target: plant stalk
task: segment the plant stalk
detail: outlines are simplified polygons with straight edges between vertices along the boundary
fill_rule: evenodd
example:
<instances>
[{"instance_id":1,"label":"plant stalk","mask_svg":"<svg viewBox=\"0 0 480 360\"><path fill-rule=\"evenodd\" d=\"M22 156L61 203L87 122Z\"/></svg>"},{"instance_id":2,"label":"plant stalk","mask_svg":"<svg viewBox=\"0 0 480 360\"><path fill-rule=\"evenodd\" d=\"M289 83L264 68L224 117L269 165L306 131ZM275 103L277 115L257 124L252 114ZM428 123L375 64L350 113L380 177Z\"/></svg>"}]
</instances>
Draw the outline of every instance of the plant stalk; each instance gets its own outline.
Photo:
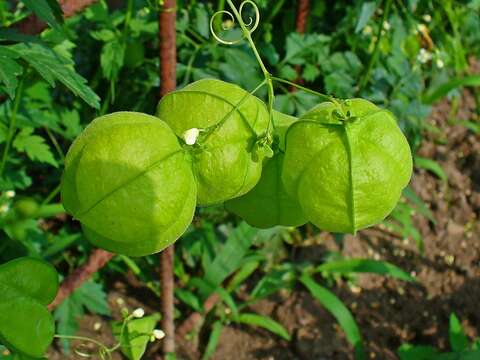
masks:
<instances>
[{"instance_id":1,"label":"plant stalk","mask_svg":"<svg viewBox=\"0 0 480 360\"><path fill-rule=\"evenodd\" d=\"M358 92L361 92L369 81L371 76L371 73L377 61L379 56L380 44L382 38L383 30L383 24L388 18L392 2L392 0L385 0L385 4L381 21L377 35L377 40L375 44L374 50L368 64L367 69L364 76L361 80L359 86Z\"/></svg>"},{"instance_id":2,"label":"plant stalk","mask_svg":"<svg viewBox=\"0 0 480 360\"><path fill-rule=\"evenodd\" d=\"M22 77L19 82L16 91L12 112L10 119L9 127L5 146L0 165L0 178L3 174L8 157L12 141L15 134L16 128L16 124L17 114L23 90L24 82L24 77Z\"/></svg>"}]
</instances>

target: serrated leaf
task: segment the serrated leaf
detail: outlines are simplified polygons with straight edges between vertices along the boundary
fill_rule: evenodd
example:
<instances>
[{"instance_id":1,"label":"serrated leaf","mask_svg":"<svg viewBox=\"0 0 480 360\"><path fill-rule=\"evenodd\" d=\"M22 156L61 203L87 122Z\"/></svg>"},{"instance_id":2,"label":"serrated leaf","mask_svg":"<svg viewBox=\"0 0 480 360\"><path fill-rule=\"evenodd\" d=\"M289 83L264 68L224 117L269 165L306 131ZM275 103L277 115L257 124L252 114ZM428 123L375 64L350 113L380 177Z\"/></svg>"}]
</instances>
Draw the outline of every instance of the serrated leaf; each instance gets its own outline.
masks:
<instances>
[{"instance_id":1,"label":"serrated leaf","mask_svg":"<svg viewBox=\"0 0 480 360\"><path fill-rule=\"evenodd\" d=\"M153 315L129 321L123 329L123 334L122 331L122 322L115 322L112 327L115 338L121 343L121 352L130 360L140 360L145 352L148 343L151 337L157 323L161 317L158 313Z\"/></svg>"},{"instance_id":2,"label":"serrated leaf","mask_svg":"<svg viewBox=\"0 0 480 360\"><path fill-rule=\"evenodd\" d=\"M75 293L75 298L88 309L91 313L103 315L108 316L111 314L107 299L107 295L103 289L102 285L91 281L84 283Z\"/></svg>"},{"instance_id":3,"label":"serrated leaf","mask_svg":"<svg viewBox=\"0 0 480 360\"><path fill-rule=\"evenodd\" d=\"M105 293L100 285L92 281L89 281L84 283L81 287L76 290L56 308L54 315L55 319L58 323L57 329L59 334L64 335L74 335L78 329L78 319L83 316L85 312L85 308L89 310L90 312L102 315L110 315L110 311L107 302ZM69 341L64 339L61 340L65 352L69 353Z\"/></svg>"},{"instance_id":4,"label":"serrated leaf","mask_svg":"<svg viewBox=\"0 0 480 360\"><path fill-rule=\"evenodd\" d=\"M3 83L5 90L10 98L13 99L15 95L15 93L18 83L17 77L23 73L23 67L18 64L15 60L19 55L3 46L0 46L0 82Z\"/></svg>"},{"instance_id":5,"label":"serrated leaf","mask_svg":"<svg viewBox=\"0 0 480 360\"><path fill-rule=\"evenodd\" d=\"M26 153L29 159L33 161L37 161L50 164L55 167L58 167L58 164L48 146L43 138L37 135L32 135L34 128L25 127L18 133L13 142L13 146L17 151Z\"/></svg>"},{"instance_id":6,"label":"serrated leaf","mask_svg":"<svg viewBox=\"0 0 480 360\"><path fill-rule=\"evenodd\" d=\"M102 49L101 56L100 60L103 74L108 80L112 80L117 77L122 67L124 62L125 48L124 44L118 39L113 40L105 43Z\"/></svg>"},{"instance_id":7,"label":"serrated leaf","mask_svg":"<svg viewBox=\"0 0 480 360\"><path fill-rule=\"evenodd\" d=\"M290 341L291 337L286 329L279 323L269 317L261 315L250 313L244 313L234 318L236 322L263 328L283 338L288 341Z\"/></svg>"},{"instance_id":8,"label":"serrated leaf","mask_svg":"<svg viewBox=\"0 0 480 360\"><path fill-rule=\"evenodd\" d=\"M87 104L97 109L100 107L99 98L88 85L85 78L75 72L72 62L64 58L48 47L40 44L28 43L23 43L8 47L15 51L39 73L51 86L55 86L55 80L60 81L76 95L83 99Z\"/></svg>"},{"instance_id":9,"label":"serrated leaf","mask_svg":"<svg viewBox=\"0 0 480 360\"><path fill-rule=\"evenodd\" d=\"M23 3L41 19L47 23L52 27L57 30L62 30L60 25L63 21L63 13L60 6L56 0L23 0Z\"/></svg>"}]
</instances>

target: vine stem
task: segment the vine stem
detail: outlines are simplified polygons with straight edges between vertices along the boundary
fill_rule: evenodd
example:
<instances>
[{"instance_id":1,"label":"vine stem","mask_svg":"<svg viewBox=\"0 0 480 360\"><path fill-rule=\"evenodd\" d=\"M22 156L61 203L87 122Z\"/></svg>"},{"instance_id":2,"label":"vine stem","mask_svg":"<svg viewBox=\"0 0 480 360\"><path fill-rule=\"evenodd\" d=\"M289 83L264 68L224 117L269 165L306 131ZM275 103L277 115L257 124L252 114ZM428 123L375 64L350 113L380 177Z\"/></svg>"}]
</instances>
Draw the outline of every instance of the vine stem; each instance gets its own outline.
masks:
<instances>
[{"instance_id":1,"label":"vine stem","mask_svg":"<svg viewBox=\"0 0 480 360\"><path fill-rule=\"evenodd\" d=\"M269 124L267 131L267 135L270 131L270 128L273 124L273 107L275 98L273 85L272 76L266 67L261 57L251 36L251 33L245 24L242 17L240 13L234 5L232 0L226 0L233 12L242 30L244 37L248 42L255 56L263 74L265 78L267 87L268 97ZM258 9L254 3L249 1L244 2L249 3L256 8L258 17Z\"/></svg>"},{"instance_id":2,"label":"vine stem","mask_svg":"<svg viewBox=\"0 0 480 360\"><path fill-rule=\"evenodd\" d=\"M8 157L12 141L15 134L16 128L16 124L17 114L23 90L24 82L24 76L20 80L16 90L16 93L13 106L6 142L0 165L0 177L2 177Z\"/></svg>"},{"instance_id":3,"label":"vine stem","mask_svg":"<svg viewBox=\"0 0 480 360\"><path fill-rule=\"evenodd\" d=\"M333 97L324 94L308 88L293 82L280 78L276 77L272 77L273 81L289 85L299 89L317 96L326 100L334 103L338 105L339 105L338 101Z\"/></svg>"},{"instance_id":4,"label":"vine stem","mask_svg":"<svg viewBox=\"0 0 480 360\"><path fill-rule=\"evenodd\" d=\"M381 21L377 35L377 40L371 57L370 58L364 77L360 81L358 92L362 91L370 79L372 70L378 59L380 47L380 44L383 32L383 25L388 17L392 2L392 0L385 0L385 5Z\"/></svg>"}]
</instances>

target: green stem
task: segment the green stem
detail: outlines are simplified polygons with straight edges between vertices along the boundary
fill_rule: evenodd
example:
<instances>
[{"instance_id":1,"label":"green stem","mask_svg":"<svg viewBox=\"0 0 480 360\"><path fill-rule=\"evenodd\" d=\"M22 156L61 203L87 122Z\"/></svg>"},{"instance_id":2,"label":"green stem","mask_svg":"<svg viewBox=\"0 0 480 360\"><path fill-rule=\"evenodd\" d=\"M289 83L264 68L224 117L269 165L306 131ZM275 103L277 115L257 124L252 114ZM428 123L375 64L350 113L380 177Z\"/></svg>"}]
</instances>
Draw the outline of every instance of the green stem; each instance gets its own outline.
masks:
<instances>
[{"instance_id":1,"label":"green stem","mask_svg":"<svg viewBox=\"0 0 480 360\"><path fill-rule=\"evenodd\" d=\"M53 189L47 196L43 201L41 204L41 206L43 206L49 204L54 197L59 193L61 189L61 185L59 185Z\"/></svg>"},{"instance_id":2,"label":"green stem","mask_svg":"<svg viewBox=\"0 0 480 360\"><path fill-rule=\"evenodd\" d=\"M127 11L124 24L123 35L123 36L125 40L128 33L129 25L132 17L133 7L133 0L128 0L127 5Z\"/></svg>"},{"instance_id":3,"label":"green stem","mask_svg":"<svg viewBox=\"0 0 480 360\"><path fill-rule=\"evenodd\" d=\"M321 93L311 89L305 87L293 82L280 78L276 77L272 77L272 80L281 83L296 87L297 88L304 91L312 94L324 99L328 101L330 101L338 105L338 103L336 99L330 96Z\"/></svg>"},{"instance_id":4,"label":"green stem","mask_svg":"<svg viewBox=\"0 0 480 360\"><path fill-rule=\"evenodd\" d=\"M2 177L8 157L12 141L15 134L16 128L16 124L17 114L22 95L24 82L24 78L22 77L17 87L14 103L10 120L6 143L0 165L0 177Z\"/></svg>"},{"instance_id":5,"label":"green stem","mask_svg":"<svg viewBox=\"0 0 480 360\"><path fill-rule=\"evenodd\" d=\"M217 11L222 12L220 11L224 11L225 5L225 0L219 0L218 4ZM220 29L222 22L221 17L218 17L215 22L216 29Z\"/></svg>"},{"instance_id":6,"label":"green stem","mask_svg":"<svg viewBox=\"0 0 480 360\"><path fill-rule=\"evenodd\" d=\"M44 127L44 128L47 134L55 148L58 154L64 163L65 159L65 156L57 140L53 134L47 126Z\"/></svg>"},{"instance_id":7,"label":"green stem","mask_svg":"<svg viewBox=\"0 0 480 360\"><path fill-rule=\"evenodd\" d=\"M268 134L272 125L273 127L273 107L275 98L273 84L271 75L267 69L260 55L252 38L249 30L246 26L243 20L241 15L231 0L226 0L233 12L242 30L244 37L248 42L255 56L265 78L268 91L268 100L269 122L267 130Z\"/></svg>"},{"instance_id":8,"label":"green stem","mask_svg":"<svg viewBox=\"0 0 480 360\"><path fill-rule=\"evenodd\" d=\"M358 92L362 91L367 83L369 82L373 68L377 61L379 56L380 44L383 32L383 25L386 19L388 19L388 15L391 7L392 0L386 0L383 14L377 35L377 39L372 56L371 56L364 76L361 80L359 86Z\"/></svg>"}]
</instances>

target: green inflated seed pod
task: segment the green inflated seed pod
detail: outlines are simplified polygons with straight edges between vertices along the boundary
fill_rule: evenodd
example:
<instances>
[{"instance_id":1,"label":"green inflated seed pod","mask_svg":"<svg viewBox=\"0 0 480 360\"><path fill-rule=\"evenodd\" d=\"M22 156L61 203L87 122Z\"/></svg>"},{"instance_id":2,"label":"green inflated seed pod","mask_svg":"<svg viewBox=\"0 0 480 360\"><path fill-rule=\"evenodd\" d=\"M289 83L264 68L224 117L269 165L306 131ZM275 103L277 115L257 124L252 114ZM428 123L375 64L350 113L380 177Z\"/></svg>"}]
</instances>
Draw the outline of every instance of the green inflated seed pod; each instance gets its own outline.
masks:
<instances>
[{"instance_id":1,"label":"green inflated seed pod","mask_svg":"<svg viewBox=\"0 0 480 360\"><path fill-rule=\"evenodd\" d=\"M67 154L61 192L65 209L75 218L81 222L87 238L97 246L113 252L134 256L143 256L160 251L175 241L185 230L192 220L196 204L196 187L191 167L190 155L183 150L178 139L166 123L153 116L131 112L118 112L95 119L75 141Z\"/></svg>"},{"instance_id":2,"label":"green inflated seed pod","mask_svg":"<svg viewBox=\"0 0 480 360\"><path fill-rule=\"evenodd\" d=\"M287 131L286 150L282 178L288 193L297 197L307 219L323 230L345 233L354 233L358 230L381 222L394 208L411 177L412 171L412 158L409 145L392 114L363 99L352 99L337 103L327 102L319 105L307 113Z\"/></svg>"},{"instance_id":3,"label":"green inflated seed pod","mask_svg":"<svg viewBox=\"0 0 480 360\"><path fill-rule=\"evenodd\" d=\"M264 166L261 178L257 185L249 192L241 197L229 201L225 203L226 209L240 216L248 223L252 226L259 228L269 228L280 225L285 226L298 226L307 222L303 213L297 200L289 195L285 190L281 177L283 165L285 145L285 135L288 129L297 119L294 117L275 111L274 116L275 131L274 136L276 138L277 152L273 158L268 160Z\"/></svg>"},{"instance_id":4,"label":"green inflated seed pod","mask_svg":"<svg viewBox=\"0 0 480 360\"><path fill-rule=\"evenodd\" d=\"M181 90L168 94L160 101L157 111L157 115L168 123L178 137L183 138L191 131L198 131L198 138L194 137L190 144L194 170L198 191L198 205L207 205L221 203L227 200L238 197L250 191L256 184L260 177L264 158L272 155L266 133L268 129L269 117L265 104L260 100L239 87L219 80L205 79L191 84Z\"/></svg>"}]
</instances>

